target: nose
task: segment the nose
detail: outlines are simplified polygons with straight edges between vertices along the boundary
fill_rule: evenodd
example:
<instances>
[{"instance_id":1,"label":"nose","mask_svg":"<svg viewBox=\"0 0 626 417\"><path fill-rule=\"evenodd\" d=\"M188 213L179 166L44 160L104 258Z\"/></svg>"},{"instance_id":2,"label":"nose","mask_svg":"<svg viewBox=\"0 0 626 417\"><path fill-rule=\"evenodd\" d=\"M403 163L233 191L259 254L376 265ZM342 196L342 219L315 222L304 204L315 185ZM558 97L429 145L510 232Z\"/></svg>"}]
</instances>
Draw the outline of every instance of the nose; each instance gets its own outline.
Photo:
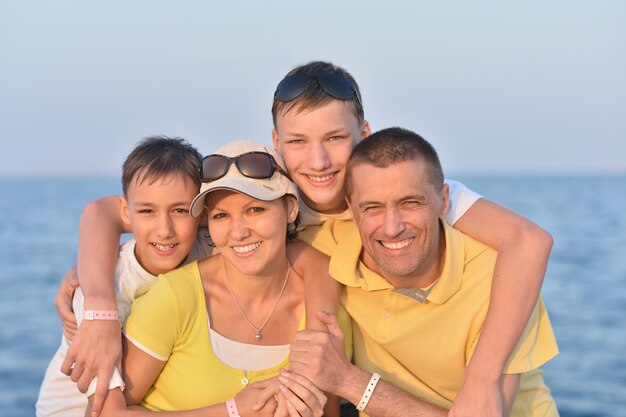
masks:
<instances>
[{"instance_id":1,"label":"nose","mask_svg":"<svg viewBox=\"0 0 626 417\"><path fill-rule=\"evenodd\" d=\"M234 217L231 223L231 235L234 240L240 241L245 239L250 236L250 230L248 226L245 218L241 217Z\"/></svg>"},{"instance_id":2,"label":"nose","mask_svg":"<svg viewBox=\"0 0 626 417\"><path fill-rule=\"evenodd\" d=\"M322 171L329 168L331 164L330 156L327 148L324 142L321 143L313 144L308 159L310 168L318 171Z\"/></svg>"},{"instance_id":3,"label":"nose","mask_svg":"<svg viewBox=\"0 0 626 417\"><path fill-rule=\"evenodd\" d=\"M386 210L384 217L383 232L387 238L394 238L400 235L404 231L406 227L401 214L397 208L390 208Z\"/></svg>"},{"instance_id":4,"label":"nose","mask_svg":"<svg viewBox=\"0 0 626 417\"><path fill-rule=\"evenodd\" d=\"M158 217L157 222L158 222L157 227L157 236L162 239L170 238L175 235L175 231L173 222L171 218L167 213L163 213Z\"/></svg>"}]
</instances>

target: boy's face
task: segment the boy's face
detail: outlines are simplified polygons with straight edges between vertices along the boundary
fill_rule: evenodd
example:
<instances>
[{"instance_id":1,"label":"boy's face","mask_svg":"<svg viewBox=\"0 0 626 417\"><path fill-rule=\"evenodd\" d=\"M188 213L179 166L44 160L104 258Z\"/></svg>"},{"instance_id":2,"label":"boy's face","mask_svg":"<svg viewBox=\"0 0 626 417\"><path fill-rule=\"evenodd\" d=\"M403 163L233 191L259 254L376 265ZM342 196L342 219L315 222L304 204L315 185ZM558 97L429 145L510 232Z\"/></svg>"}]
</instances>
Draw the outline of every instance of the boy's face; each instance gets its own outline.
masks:
<instances>
[{"instance_id":1,"label":"boy's face","mask_svg":"<svg viewBox=\"0 0 626 417\"><path fill-rule=\"evenodd\" d=\"M152 182L148 180L138 183L135 177L128 188L126 199L120 198L120 207L123 219L130 224L136 241L135 254L140 264L149 272L154 275L167 272L179 266L184 260L194 244L198 223L198 219L191 217L189 213L189 205L200 189L191 181L178 175L170 175Z\"/></svg>"},{"instance_id":2,"label":"boy's face","mask_svg":"<svg viewBox=\"0 0 626 417\"><path fill-rule=\"evenodd\" d=\"M286 114L279 114L276 118L276 127L272 132L274 146L281 154L291 177L299 188L306 204L316 211L323 213L337 213L347 209L343 189L346 164L353 148L360 140L370 134L369 124L365 121L360 124L352 111L350 103L339 100L334 100L322 106L306 112L291 111Z\"/></svg>"}]
</instances>

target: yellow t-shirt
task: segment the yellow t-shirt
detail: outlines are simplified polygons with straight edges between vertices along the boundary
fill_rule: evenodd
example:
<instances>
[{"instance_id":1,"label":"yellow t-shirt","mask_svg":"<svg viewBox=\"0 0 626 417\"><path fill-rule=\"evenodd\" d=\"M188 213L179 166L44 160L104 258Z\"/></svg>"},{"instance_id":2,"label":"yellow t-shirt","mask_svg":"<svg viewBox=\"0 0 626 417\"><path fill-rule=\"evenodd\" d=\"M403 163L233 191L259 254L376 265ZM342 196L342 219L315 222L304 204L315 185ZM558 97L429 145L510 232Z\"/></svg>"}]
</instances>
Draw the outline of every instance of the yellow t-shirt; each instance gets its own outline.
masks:
<instances>
[{"instance_id":1,"label":"yellow t-shirt","mask_svg":"<svg viewBox=\"0 0 626 417\"><path fill-rule=\"evenodd\" d=\"M159 277L156 282L146 294L135 301L125 328L125 334L132 340L167 362L142 401L142 405L148 409L156 411L184 410L203 407L223 402L232 397L244 388L246 384L277 376L280 368L287 368L289 364L287 356L280 364L268 369L254 371L234 368L220 361L213 351L209 335L209 327L203 288L197 262L193 262ZM344 309L340 309L340 323L347 334L346 339L351 342L350 320ZM302 330L305 326L304 313L298 330ZM347 355L351 353L351 344L346 346Z\"/></svg>"},{"instance_id":2,"label":"yellow t-shirt","mask_svg":"<svg viewBox=\"0 0 626 417\"><path fill-rule=\"evenodd\" d=\"M353 319L354 362L362 369L380 374L384 380L433 404L449 408L462 384L465 370L476 345L488 308L493 270L497 253L489 248L444 224L446 243L446 260L442 274L434 284L425 289L396 289L388 281L365 266L360 260L362 246L358 230L352 222L330 221L316 234L313 246L331 255L330 274L345 286L342 295L342 303ZM558 415L554 402L543 382L542 371L537 368L556 355L558 349L543 302L539 300L526 328L505 369L505 373L523 373L511 416L545 416Z\"/></svg>"}]
</instances>

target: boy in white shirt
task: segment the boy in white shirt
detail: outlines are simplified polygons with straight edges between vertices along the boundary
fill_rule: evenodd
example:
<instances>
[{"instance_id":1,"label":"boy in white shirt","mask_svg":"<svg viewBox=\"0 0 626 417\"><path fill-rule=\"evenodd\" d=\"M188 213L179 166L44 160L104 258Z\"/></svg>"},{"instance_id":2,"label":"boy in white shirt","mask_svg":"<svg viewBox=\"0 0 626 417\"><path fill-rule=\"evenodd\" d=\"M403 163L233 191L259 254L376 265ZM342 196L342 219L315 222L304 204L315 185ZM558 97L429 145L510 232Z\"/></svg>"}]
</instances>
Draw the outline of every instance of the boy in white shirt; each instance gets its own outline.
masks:
<instances>
[{"instance_id":1,"label":"boy in white shirt","mask_svg":"<svg viewBox=\"0 0 626 417\"><path fill-rule=\"evenodd\" d=\"M82 320L118 320L122 327L130 312L132 302L147 291L159 275L176 268L186 262L206 257L211 253L203 233L198 233L198 219L189 215L190 203L199 191L200 181L198 174L201 158L199 152L187 142L180 138L151 137L145 139L130 153L123 166L122 183L124 196L119 197L120 215L133 231L134 237L120 246L115 273L115 290L117 298L117 310L85 310L83 293L78 288L73 299L73 307L79 326ZM41 386L35 412L38 417L51 416L84 416L87 405L87 398L95 392L97 378L92 382L86 394L80 392L75 384L84 370L75 365L70 377L60 371L70 345L68 338L64 335L60 346L50 363ZM125 386L117 367L109 384L110 388Z\"/></svg>"}]
</instances>

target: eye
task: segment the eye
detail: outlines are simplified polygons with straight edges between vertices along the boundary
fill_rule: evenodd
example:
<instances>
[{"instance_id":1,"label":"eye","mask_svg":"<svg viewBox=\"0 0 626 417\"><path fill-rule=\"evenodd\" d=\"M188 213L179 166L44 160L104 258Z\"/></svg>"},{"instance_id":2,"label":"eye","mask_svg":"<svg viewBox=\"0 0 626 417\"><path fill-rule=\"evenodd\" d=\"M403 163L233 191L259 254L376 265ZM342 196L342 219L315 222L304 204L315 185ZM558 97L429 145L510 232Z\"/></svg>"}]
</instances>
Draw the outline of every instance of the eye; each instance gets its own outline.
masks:
<instances>
[{"instance_id":1,"label":"eye","mask_svg":"<svg viewBox=\"0 0 626 417\"><path fill-rule=\"evenodd\" d=\"M137 213L142 214L152 214L154 211L151 209L141 209L137 211L139 212Z\"/></svg>"},{"instance_id":2,"label":"eye","mask_svg":"<svg viewBox=\"0 0 626 417\"><path fill-rule=\"evenodd\" d=\"M211 219L216 220L223 219L227 217L227 214L225 213L215 213L211 215Z\"/></svg>"},{"instance_id":3,"label":"eye","mask_svg":"<svg viewBox=\"0 0 626 417\"><path fill-rule=\"evenodd\" d=\"M406 209L414 209L419 207L423 204L419 201L415 200L410 200L402 202L402 207Z\"/></svg>"},{"instance_id":4,"label":"eye","mask_svg":"<svg viewBox=\"0 0 626 417\"><path fill-rule=\"evenodd\" d=\"M293 138L295 139L290 139L285 141L286 144L299 145L304 143L304 140L300 139Z\"/></svg>"},{"instance_id":5,"label":"eye","mask_svg":"<svg viewBox=\"0 0 626 417\"><path fill-rule=\"evenodd\" d=\"M249 212L254 213L261 213L265 211L265 209L264 207L260 207L254 206L256 207L251 207L249 208Z\"/></svg>"},{"instance_id":6,"label":"eye","mask_svg":"<svg viewBox=\"0 0 626 417\"><path fill-rule=\"evenodd\" d=\"M184 208L176 208L173 210L175 214L187 214L189 213L188 209Z\"/></svg>"},{"instance_id":7,"label":"eye","mask_svg":"<svg viewBox=\"0 0 626 417\"><path fill-rule=\"evenodd\" d=\"M365 206L362 208L362 212L367 215L374 215L382 211L382 206L378 205L367 205L369 206Z\"/></svg>"},{"instance_id":8,"label":"eye","mask_svg":"<svg viewBox=\"0 0 626 417\"><path fill-rule=\"evenodd\" d=\"M340 141L344 139L344 137L342 136L333 136L329 138L329 141L334 142Z\"/></svg>"}]
</instances>

